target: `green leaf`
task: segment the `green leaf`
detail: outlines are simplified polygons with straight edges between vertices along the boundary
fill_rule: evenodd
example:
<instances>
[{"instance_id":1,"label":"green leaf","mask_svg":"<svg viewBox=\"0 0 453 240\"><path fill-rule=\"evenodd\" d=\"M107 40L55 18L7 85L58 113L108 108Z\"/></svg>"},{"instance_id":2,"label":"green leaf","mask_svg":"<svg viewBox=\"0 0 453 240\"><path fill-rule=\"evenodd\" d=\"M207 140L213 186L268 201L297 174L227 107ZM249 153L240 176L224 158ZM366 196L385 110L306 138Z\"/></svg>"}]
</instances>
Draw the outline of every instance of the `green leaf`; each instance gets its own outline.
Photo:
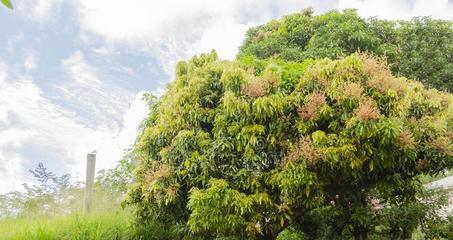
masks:
<instances>
[{"instance_id":1,"label":"green leaf","mask_svg":"<svg viewBox=\"0 0 453 240\"><path fill-rule=\"evenodd\" d=\"M313 131L312 136L313 141L315 144L319 144L325 141L326 137L326 135L323 131L319 130L314 132Z\"/></svg>"},{"instance_id":2,"label":"green leaf","mask_svg":"<svg viewBox=\"0 0 453 240\"><path fill-rule=\"evenodd\" d=\"M13 6L11 2L9 1L11 0L0 0L0 2L1 2L7 7L11 9L13 9Z\"/></svg>"}]
</instances>

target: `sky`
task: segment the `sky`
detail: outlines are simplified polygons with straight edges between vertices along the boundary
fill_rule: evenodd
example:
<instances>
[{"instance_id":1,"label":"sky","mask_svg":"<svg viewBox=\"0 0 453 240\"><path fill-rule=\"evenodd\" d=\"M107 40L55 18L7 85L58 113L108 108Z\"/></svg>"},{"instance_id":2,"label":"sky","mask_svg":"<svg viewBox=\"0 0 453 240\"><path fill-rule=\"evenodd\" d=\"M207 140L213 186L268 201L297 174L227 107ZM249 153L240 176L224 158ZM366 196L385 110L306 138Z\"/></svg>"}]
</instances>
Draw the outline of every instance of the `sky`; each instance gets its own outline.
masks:
<instances>
[{"instance_id":1,"label":"sky","mask_svg":"<svg viewBox=\"0 0 453 240\"><path fill-rule=\"evenodd\" d=\"M453 20L453 0L232 0L212 1L208 0L161 0L12 0L15 10L11 11L0 5L0 193L22 189L22 183L34 184L30 170L42 162L51 171L59 175L70 173L77 180L83 180L87 153L96 150L97 154L96 170L113 167L135 141L141 121L146 117L148 110L141 97L146 91L160 96L164 91L166 84L172 81L175 63L215 48L222 60L234 58L248 28L312 6L316 15L334 9L356 8L361 16L385 19L409 19L414 16L431 16L436 18Z\"/></svg>"}]
</instances>

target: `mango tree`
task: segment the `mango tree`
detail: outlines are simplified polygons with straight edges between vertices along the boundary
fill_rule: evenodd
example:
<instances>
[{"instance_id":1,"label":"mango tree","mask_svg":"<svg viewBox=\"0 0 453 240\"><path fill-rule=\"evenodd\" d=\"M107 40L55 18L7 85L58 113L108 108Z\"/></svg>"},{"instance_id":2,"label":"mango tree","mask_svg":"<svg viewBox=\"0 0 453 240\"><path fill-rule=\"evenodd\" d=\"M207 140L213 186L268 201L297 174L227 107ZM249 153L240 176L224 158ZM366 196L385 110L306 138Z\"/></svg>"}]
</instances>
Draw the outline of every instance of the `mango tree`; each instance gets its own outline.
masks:
<instances>
[{"instance_id":1,"label":"mango tree","mask_svg":"<svg viewBox=\"0 0 453 240\"><path fill-rule=\"evenodd\" d=\"M366 239L374 224L372 220L376 213L375 204L399 204L416 201L414 193L420 186L416 178L421 174L436 173L452 166L453 99L450 94L426 88L419 82L401 77L394 77L384 59L357 53L340 60L307 60L303 62L294 62L275 59L259 60L252 57L245 57L237 61L221 61L214 52L177 63L175 80L169 85L164 95L152 105L153 110L145 123L143 131L135 148L140 163L136 171L136 183L131 189L129 202L138 207L138 224L160 222L176 235L197 239L231 238L244 239L275 239L278 234L289 227L302 231L309 237L315 227L314 213L326 208L334 211L334 222L330 224L333 234L348 231L357 239Z\"/></svg>"}]
</instances>

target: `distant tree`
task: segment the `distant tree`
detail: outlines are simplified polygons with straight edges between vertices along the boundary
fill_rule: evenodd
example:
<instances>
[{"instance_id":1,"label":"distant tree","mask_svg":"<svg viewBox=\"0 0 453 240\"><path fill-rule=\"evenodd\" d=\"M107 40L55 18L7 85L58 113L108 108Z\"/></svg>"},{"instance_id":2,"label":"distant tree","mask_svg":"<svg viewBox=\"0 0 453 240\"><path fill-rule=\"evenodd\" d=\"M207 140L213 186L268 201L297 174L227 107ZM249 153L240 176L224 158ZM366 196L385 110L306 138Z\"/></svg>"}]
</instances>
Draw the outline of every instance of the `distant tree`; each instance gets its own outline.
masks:
<instances>
[{"instance_id":1,"label":"distant tree","mask_svg":"<svg viewBox=\"0 0 453 240\"><path fill-rule=\"evenodd\" d=\"M247 32L245 40L239 51L238 57L250 55L263 59L273 57L277 57L282 59L302 61L308 58L322 58L327 57L333 59L346 56L357 51L369 52L375 55L386 55L391 66L391 70L394 74L418 80L428 86L452 92L453 88L453 22L433 19L428 17L418 17L408 21L394 21L380 20L375 18L365 19L361 18L355 10L347 9L342 12L334 11L315 16L309 11L285 16L279 20L273 20L264 25L252 28Z\"/></svg>"},{"instance_id":2,"label":"distant tree","mask_svg":"<svg viewBox=\"0 0 453 240\"><path fill-rule=\"evenodd\" d=\"M418 80L422 82L426 85L441 90L453 91L453 21L447 21L437 20L427 17L418 17L408 21L389 22L374 20L370 21L370 28L378 34L386 34L380 38L380 48L382 53L387 55L393 71L399 75ZM386 33L383 33L381 25L393 26L393 30L389 29Z\"/></svg>"},{"instance_id":3,"label":"distant tree","mask_svg":"<svg viewBox=\"0 0 453 240\"><path fill-rule=\"evenodd\" d=\"M51 172L47 170L48 169L44 167L43 163L39 163L37 167L33 170L29 170L29 171L41 185L45 190L50 190L52 183L57 179L55 175Z\"/></svg>"},{"instance_id":4,"label":"distant tree","mask_svg":"<svg viewBox=\"0 0 453 240\"><path fill-rule=\"evenodd\" d=\"M241 57L239 61L221 61L212 53L193 57L189 62L178 62L176 69L176 79L171 83L148 120L135 148L137 155L136 183L131 187L129 203L137 205L138 225L161 223L179 238L210 239L275 239L283 230L286 236L299 236L293 231L301 231L307 236L317 237L316 230L324 221L329 230L327 238L332 239L349 234L356 239L366 239L378 223L379 215L375 203L405 207L417 201L416 193L421 187L417 177L422 174L437 173L453 166L452 124L453 120L453 98L450 94L426 88L419 82L401 77L394 77L384 59L357 53L339 60L324 59L315 61L293 62L276 59L259 60L250 56ZM415 225L405 224L404 234L410 233ZM350 43L363 39L359 37Z\"/></svg>"}]
</instances>

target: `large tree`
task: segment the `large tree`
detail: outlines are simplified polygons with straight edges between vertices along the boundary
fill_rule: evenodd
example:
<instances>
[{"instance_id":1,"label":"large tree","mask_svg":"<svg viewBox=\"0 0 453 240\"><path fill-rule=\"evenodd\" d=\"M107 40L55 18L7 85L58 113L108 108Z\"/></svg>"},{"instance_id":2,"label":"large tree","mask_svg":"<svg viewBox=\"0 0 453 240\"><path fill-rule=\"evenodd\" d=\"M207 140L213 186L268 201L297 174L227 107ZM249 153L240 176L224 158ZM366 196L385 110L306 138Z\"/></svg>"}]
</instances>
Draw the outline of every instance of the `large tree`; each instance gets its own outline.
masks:
<instances>
[{"instance_id":1,"label":"large tree","mask_svg":"<svg viewBox=\"0 0 453 240\"><path fill-rule=\"evenodd\" d=\"M418 17L408 21L394 21L380 20L375 18L363 19L354 10L332 11L321 15L313 16L311 10L305 10L304 12L288 15L279 20L274 20L264 25L252 28L247 32L245 41L240 49L239 57L248 55L252 55L261 58L277 57L282 59L303 61L308 58L321 58L328 57L332 59L351 54L357 51L367 51L377 55L386 55L388 59L394 74L418 80L428 86L443 90L453 91L453 21L436 20L429 17Z\"/></svg>"},{"instance_id":2,"label":"large tree","mask_svg":"<svg viewBox=\"0 0 453 240\"><path fill-rule=\"evenodd\" d=\"M378 201L382 204L402 204L416 201L415 192L420 186L416 179L419 174L436 173L452 166L453 97L448 93L426 88L419 82L401 77L394 77L384 59L357 53L340 60L310 60L294 62L275 59L261 60L249 56L237 61L220 61L213 52L177 63L176 77L160 100L155 102L135 150L139 160L135 184L131 190L129 202L138 206L138 223L142 225L158 222L168 227L170 232L190 238L210 239L228 237L242 239L275 239L281 231L291 228L304 232L308 236L313 235L317 224L316 216L321 211L330 211L334 222L328 224L335 235L348 231L357 239L366 239L374 223L369 221L377 210L372 206Z\"/></svg>"}]
</instances>

